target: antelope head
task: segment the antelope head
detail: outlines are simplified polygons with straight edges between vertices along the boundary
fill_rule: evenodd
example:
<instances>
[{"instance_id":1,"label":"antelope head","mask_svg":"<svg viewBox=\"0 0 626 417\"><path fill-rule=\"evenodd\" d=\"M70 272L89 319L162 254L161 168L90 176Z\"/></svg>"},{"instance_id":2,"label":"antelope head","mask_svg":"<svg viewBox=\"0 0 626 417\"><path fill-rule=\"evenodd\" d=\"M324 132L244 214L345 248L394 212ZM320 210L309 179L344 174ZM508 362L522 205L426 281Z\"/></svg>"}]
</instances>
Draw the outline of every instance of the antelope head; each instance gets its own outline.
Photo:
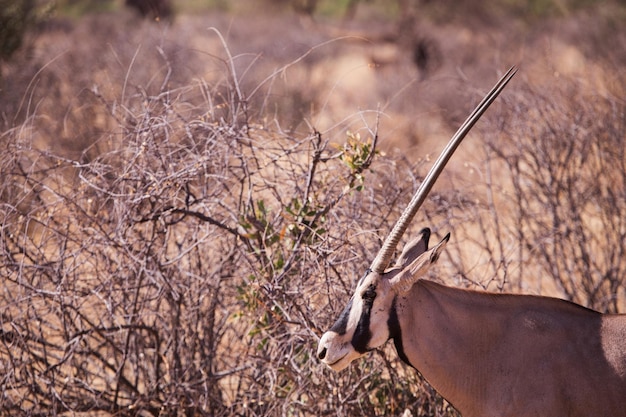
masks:
<instances>
[{"instance_id":1,"label":"antelope head","mask_svg":"<svg viewBox=\"0 0 626 417\"><path fill-rule=\"evenodd\" d=\"M428 250L430 230L426 228L421 231L420 236L407 244L395 265L381 273L369 269L358 284L354 294L336 322L323 336L319 344L318 357L334 370L338 371L345 368L351 361L374 349L383 345L391 336L389 326L390 320L395 311L394 303L397 296L406 294L417 280L426 273L428 269L438 258L449 238L449 234L433 248Z\"/></svg>"},{"instance_id":2,"label":"antelope head","mask_svg":"<svg viewBox=\"0 0 626 417\"><path fill-rule=\"evenodd\" d=\"M394 251L415 214L425 199L445 165L465 136L518 70L512 66L480 103L452 138L433 166L397 222L368 270L359 281L354 294L334 325L321 337L317 352L318 358L336 371L344 369L353 360L382 345L392 336L390 328L395 314L395 300L409 292L415 282L420 279L437 260L449 239L449 233L434 248L428 249L430 229L423 229L419 237L407 243L394 265L389 268Z\"/></svg>"}]
</instances>

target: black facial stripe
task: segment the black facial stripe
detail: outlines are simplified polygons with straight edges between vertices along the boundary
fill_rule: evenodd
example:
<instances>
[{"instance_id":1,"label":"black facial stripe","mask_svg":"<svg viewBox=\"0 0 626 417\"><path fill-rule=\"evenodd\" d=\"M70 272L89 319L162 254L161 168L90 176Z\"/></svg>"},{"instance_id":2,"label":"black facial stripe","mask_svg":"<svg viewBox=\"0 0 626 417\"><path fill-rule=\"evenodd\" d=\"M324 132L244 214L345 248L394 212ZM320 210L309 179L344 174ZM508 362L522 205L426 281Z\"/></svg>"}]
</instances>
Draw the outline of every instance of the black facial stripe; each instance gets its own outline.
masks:
<instances>
[{"instance_id":1,"label":"black facial stripe","mask_svg":"<svg viewBox=\"0 0 626 417\"><path fill-rule=\"evenodd\" d=\"M398 355L402 361L411 366L414 367L409 361L404 351L403 346L402 337L402 333L397 313L396 303L397 297L393 299L389 317L388 322L388 327L389 331L390 339L393 339Z\"/></svg>"},{"instance_id":2,"label":"black facial stripe","mask_svg":"<svg viewBox=\"0 0 626 417\"><path fill-rule=\"evenodd\" d=\"M346 333L349 317L353 302L353 298L351 298L349 302L342 312L337 320L329 330L338 334L342 335Z\"/></svg>"},{"instance_id":3,"label":"black facial stripe","mask_svg":"<svg viewBox=\"0 0 626 417\"><path fill-rule=\"evenodd\" d=\"M347 305L342 312L337 320L329 330L341 335L345 334L347 330L347 326L351 309L352 307L354 297L352 297ZM357 287L358 288L367 275L372 271L368 268L358 282Z\"/></svg>"},{"instance_id":4,"label":"black facial stripe","mask_svg":"<svg viewBox=\"0 0 626 417\"><path fill-rule=\"evenodd\" d=\"M374 300L376 296L376 286L372 283L363 294L363 305L359 321L352 338L351 343L356 351L360 353L364 353L368 351L367 347L372 335L370 329L371 312Z\"/></svg>"}]
</instances>

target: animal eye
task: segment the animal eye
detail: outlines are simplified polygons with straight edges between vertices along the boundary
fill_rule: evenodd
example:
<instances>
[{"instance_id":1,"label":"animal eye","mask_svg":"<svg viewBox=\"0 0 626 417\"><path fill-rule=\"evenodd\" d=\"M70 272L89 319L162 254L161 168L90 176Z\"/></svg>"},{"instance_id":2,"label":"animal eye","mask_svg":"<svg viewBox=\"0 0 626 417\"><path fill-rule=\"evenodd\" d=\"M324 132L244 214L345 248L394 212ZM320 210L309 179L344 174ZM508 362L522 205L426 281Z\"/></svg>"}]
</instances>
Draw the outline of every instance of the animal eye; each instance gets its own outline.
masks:
<instances>
[{"instance_id":1,"label":"animal eye","mask_svg":"<svg viewBox=\"0 0 626 417\"><path fill-rule=\"evenodd\" d=\"M365 301L373 302L376 296L376 286L372 284L362 293L362 299Z\"/></svg>"}]
</instances>

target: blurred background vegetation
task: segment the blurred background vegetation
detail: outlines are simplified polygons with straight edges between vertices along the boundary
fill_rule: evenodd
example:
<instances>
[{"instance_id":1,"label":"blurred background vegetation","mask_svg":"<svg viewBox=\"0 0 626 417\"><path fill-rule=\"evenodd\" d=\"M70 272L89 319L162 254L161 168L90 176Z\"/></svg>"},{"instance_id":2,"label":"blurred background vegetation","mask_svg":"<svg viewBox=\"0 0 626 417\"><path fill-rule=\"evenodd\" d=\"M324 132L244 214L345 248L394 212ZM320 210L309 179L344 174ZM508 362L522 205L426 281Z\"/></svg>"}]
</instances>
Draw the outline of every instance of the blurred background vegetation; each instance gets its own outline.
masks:
<instances>
[{"instance_id":1,"label":"blurred background vegetation","mask_svg":"<svg viewBox=\"0 0 626 417\"><path fill-rule=\"evenodd\" d=\"M478 21L483 24L512 19L524 22L534 22L554 17L570 16L582 10L609 13L618 12L613 17L615 25L623 22L625 3L620 0L534 0L530 1L514 0L497 1L485 0L470 2L450 0L435 1L427 0L398 0L392 1L370 0L232 0L96 0L1 0L0 57L5 60L20 46L28 30L32 31L47 21L62 17L77 19L92 13L113 12L125 7L130 7L146 17L155 18L167 18L175 14L211 13L216 10L236 15L270 9L281 12L292 11L313 17L348 20L376 15L392 20L402 20L414 13L427 20L438 23Z\"/></svg>"},{"instance_id":2,"label":"blurred background vegetation","mask_svg":"<svg viewBox=\"0 0 626 417\"><path fill-rule=\"evenodd\" d=\"M626 135L626 5L623 1L547 0L523 1L331 0L127 0L0 0L0 219L0 409L12 415L202 415L215 416L404 415L450 416L456 413L417 373L400 363L391 346L372 353L339 374L326 369L314 358L318 338L344 308L354 285L449 136L505 69L519 63L519 74L462 145L405 238L428 226L441 236L450 230L453 239L432 278L459 287L559 296L607 313L626 311L626 158L624 142Z\"/></svg>"}]
</instances>

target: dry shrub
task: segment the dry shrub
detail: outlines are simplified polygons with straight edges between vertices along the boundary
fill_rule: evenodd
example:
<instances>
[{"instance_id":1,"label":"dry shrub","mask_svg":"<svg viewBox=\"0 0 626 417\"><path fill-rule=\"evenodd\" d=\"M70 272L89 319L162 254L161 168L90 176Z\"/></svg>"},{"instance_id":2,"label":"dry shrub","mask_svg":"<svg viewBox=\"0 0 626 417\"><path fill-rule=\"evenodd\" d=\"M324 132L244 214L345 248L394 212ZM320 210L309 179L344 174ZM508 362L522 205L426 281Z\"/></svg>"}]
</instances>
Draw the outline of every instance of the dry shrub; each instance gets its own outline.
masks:
<instances>
[{"instance_id":1,"label":"dry shrub","mask_svg":"<svg viewBox=\"0 0 626 417\"><path fill-rule=\"evenodd\" d=\"M626 264L624 258L626 195L624 140L626 133L624 122L624 82L617 77L611 91L599 92L577 80L560 80L558 87L540 88L527 87L516 96L512 111L501 115L498 135L490 135L489 148L494 162L501 167L506 181L497 181L507 194L509 221L515 225L511 230L518 246L516 253L529 267L520 266L518 281L528 280L525 275L536 274L543 277L543 285L555 285L557 295L602 311L616 312L624 308Z\"/></svg>"},{"instance_id":2,"label":"dry shrub","mask_svg":"<svg viewBox=\"0 0 626 417\"><path fill-rule=\"evenodd\" d=\"M235 73L224 73L224 83L212 85L201 83L172 91L164 81L151 93L145 88L111 99L94 88L80 110L84 114L104 114L109 128L89 133L76 132L71 143L90 143L70 152L39 146L36 139L46 135L46 118L34 113L24 124L4 132L1 140L10 151L2 154L1 213L1 316L2 410L32 415L99 411L117 415L248 415L377 414L396 413L407 407L446 410L442 401L417 389L417 376L381 354L339 374L323 368L314 356L318 337L326 329L376 249L380 230L387 230L419 181L409 161L376 157L375 131L361 114L362 128L346 136L344 128L324 133L287 134L276 123L264 124L249 117L245 96ZM407 185L406 173L414 178Z\"/></svg>"},{"instance_id":3,"label":"dry shrub","mask_svg":"<svg viewBox=\"0 0 626 417\"><path fill-rule=\"evenodd\" d=\"M625 309L626 267L624 256L626 195L624 141L625 136L623 92L626 84L620 77L613 77L610 89L599 89L579 80L561 77L551 86L533 86L518 80L519 86L515 92L503 95L503 103L487 115L488 122L478 126L484 139L476 152L481 154L480 163L466 167L467 178L456 178L454 184L472 199L461 217L453 219L452 226L459 248L452 247L450 260L464 281L492 290L504 290L558 296L604 312L619 312Z\"/></svg>"}]
</instances>

